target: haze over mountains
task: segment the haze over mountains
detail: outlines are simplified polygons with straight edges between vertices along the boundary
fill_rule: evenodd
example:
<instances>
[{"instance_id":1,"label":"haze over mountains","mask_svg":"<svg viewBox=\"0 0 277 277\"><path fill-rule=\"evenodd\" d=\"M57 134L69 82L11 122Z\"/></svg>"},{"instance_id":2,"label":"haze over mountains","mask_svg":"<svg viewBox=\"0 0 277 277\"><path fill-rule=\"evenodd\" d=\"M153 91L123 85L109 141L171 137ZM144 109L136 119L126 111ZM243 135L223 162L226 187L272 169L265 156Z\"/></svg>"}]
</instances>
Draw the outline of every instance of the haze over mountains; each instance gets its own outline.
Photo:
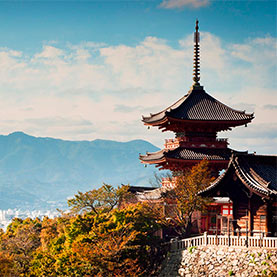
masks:
<instances>
[{"instance_id":1,"label":"haze over mountains","mask_svg":"<svg viewBox=\"0 0 277 277\"><path fill-rule=\"evenodd\" d=\"M42 208L57 207L58 203L65 203L67 198L74 195L78 190L85 191L101 186L103 182L115 185L123 184L127 184L144 186L149 185L149 179L153 176L154 168L152 167L145 168L138 159L139 153L144 153L147 151L156 151L159 149L148 142L141 140L135 140L127 142L120 142L105 140L83 141L67 141L59 139L33 137L21 132L16 132L6 136L0 135L0 209L17 208Z\"/></svg>"}]
</instances>

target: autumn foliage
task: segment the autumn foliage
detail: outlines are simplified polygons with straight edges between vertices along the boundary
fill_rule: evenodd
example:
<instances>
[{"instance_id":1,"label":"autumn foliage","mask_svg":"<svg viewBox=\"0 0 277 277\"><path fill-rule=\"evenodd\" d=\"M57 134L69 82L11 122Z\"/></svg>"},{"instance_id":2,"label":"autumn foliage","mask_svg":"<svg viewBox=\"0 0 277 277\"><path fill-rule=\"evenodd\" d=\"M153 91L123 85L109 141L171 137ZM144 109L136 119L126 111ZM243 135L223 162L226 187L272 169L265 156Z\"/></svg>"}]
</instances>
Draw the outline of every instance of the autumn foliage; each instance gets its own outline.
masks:
<instances>
[{"instance_id":1,"label":"autumn foliage","mask_svg":"<svg viewBox=\"0 0 277 277\"><path fill-rule=\"evenodd\" d=\"M162 255L160 251L160 240L154 233L161 227L156 221L155 217L144 204L129 205L123 209L118 209L116 204L122 193L122 188L115 189L105 186L100 189L107 191L107 198L103 200L103 195L92 192L96 195L93 208L85 208L83 195L79 193L74 197L78 199L78 208L74 209L75 213L71 212L54 219L50 219L46 217L42 220L38 219L14 219L5 232L1 232L0 243L0 276L141 276L150 275L157 269L158 261ZM86 212L80 213L84 207ZM101 196L101 201L96 198Z\"/></svg>"},{"instance_id":2,"label":"autumn foliage","mask_svg":"<svg viewBox=\"0 0 277 277\"><path fill-rule=\"evenodd\" d=\"M177 177L176 189L163 193L161 201L162 205L144 202L145 203L132 204L128 186L115 187L105 184L100 188L83 193L79 192L71 199L67 201L70 211L66 213L61 211L61 216L53 219L32 219L28 218L24 220L15 218L4 233L0 228L0 276L120 276L154 276L165 254L165 249L160 238L156 235L158 230L171 225L180 232L180 237L185 236L190 232L192 212L204 210L209 200L197 196L198 192L206 187L211 180L207 161L203 161L188 172Z\"/></svg>"},{"instance_id":3,"label":"autumn foliage","mask_svg":"<svg viewBox=\"0 0 277 277\"><path fill-rule=\"evenodd\" d=\"M181 173L175 176L175 188L164 193L163 194L163 203L166 209L161 216L160 214L160 219L164 219L163 222L164 225L171 225L177 233L179 237L187 237L191 235L192 219L192 213L205 211L206 207L210 203L210 199L201 197L198 193L202 190L206 188L214 178L212 178L210 172L207 160L203 160L189 170Z\"/></svg>"}]
</instances>

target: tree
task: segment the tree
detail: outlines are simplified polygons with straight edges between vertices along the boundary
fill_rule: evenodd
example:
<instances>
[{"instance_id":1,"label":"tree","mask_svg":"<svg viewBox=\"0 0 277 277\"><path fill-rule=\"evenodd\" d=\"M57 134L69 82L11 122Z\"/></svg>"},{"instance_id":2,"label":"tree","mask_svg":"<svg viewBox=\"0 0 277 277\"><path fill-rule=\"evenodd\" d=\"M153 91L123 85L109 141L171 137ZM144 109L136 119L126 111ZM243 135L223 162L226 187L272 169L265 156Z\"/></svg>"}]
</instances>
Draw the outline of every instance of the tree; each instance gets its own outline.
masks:
<instances>
[{"instance_id":1,"label":"tree","mask_svg":"<svg viewBox=\"0 0 277 277\"><path fill-rule=\"evenodd\" d=\"M135 205L131 205L122 209L114 209L108 213L98 213L90 212L72 217L65 224L66 228L60 228L61 231L53 237L54 232L47 232L51 237L44 246L38 249L32 262L32 269L31 273L36 276L143 276L149 276L152 271L156 269L156 262L159 258L159 239L153 235L160 227L157 223L155 218L143 204L140 203ZM53 223L49 222L49 227L53 226Z\"/></svg>"},{"instance_id":2,"label":"tree","mask_svg":"<svg viewBox=\"0 0 277 277\"><path fill-rule=\"evenodd\" d=\"M128 195L126 187L115 189L104 185L101 189L93 191L95 199L90 199L95 210L76 214L63 214L59 217L52 219L46 217L42 220L28 218L24 220L16 218L8 227L5 233L0 231L0 276L106 276L150 276L158 267L165 252L160 244L160 238L154 235L161 227L152 211L144 203L131 204L118 208L118 203ZM78 211L83 211L82 209L88 207L81 201L71 203L77 205ZM99 195L104 190L105 196Z\"/></svg>"},{"instance_id":3,"label":"tree","mask_svg":"<svg viewBox=\"0 0 277 277\"><path fill-rule=\"evenodd\" d=\"M108 212L115 208L119 203L131 195L128 192L129 186L123 186L116 188L108 184L104 184L103 186L98 189L94 189L87 192L83 193L79 191L73 198L68 200L68 206L71 208L71 212L76 213L93 211L96 215L100 212Z\"/></svg>"},{"instance_id":4,"label":"tree","mask_svg":"<svg viewBox=\"0 0 277 277\"><path fill-rule=\"evenodd\" d=\"M0 276L14 276L15 274L15 265L13 261L13 257L10 254L0 251Z\"/></svg>"},{"instance_id":5,"label":"tree","mask_svg":"<svg viewBox=\"0 0 277 277\"><path fill-rule=\"evenodd\" d=\"M33 254L40 245L40 239L39 235L41 230L41 221L37 218L33 220L33 219L28 218L24 220L16 218L12 222L8 227L6 233L2 234L0 247L1 255L2 262L9 263L16 276L26 276L29 272L30 263L33 257Z\"/></svg>"},{"instance_id":6,"label":"tree","mask_svg":"<svg viewBox=\"0 0 277 277\"><path fill-rule=\"evenodd\" d=\"M207 205L210 201L210 199L199 196L198 192L204 189L209 185L212 180L208 166L208 161L203 160L189 171L176 177L176 186L173 190L167 191L164 195L164 201L168 208L166 216L170 216L170 219L177 228L178 232L181 236L186 236L190 235L192 224L192 216L195 211L204 211Z\"/></svg>"}]
</instances>

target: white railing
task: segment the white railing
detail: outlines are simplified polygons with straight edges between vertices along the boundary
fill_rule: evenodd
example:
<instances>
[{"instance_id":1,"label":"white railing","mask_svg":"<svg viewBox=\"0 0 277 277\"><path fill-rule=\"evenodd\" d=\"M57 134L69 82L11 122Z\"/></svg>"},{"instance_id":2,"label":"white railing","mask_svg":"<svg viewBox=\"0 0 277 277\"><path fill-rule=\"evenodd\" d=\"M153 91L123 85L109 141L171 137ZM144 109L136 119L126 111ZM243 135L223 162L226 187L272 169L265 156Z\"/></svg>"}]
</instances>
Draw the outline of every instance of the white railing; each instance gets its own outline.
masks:
<instances>
[{"instance_id":1,"label":"white railing","mask_svg":"<svg viewBox=\"0 0 277 277\"><path fill-rule=\"evenodd\" d=\"M197 246L204 245L204 236L199 236L197 237L184 239L177 241L177 249L183 249L193 246Z\"/></svg>"},{"instance_id":2,"label":"white railing","mask_svg":"<svg viewBox=\"0 0 277 277\"><path fill-rule=\"evenodd\" d=\"M185 249L192 246L219 246L242 247L261 248L259 247L266 248L273 248L277 249L277 237L262 237L240 236L234 236L212 235L208 235L205 232L204 235L180 240L171 240L171 250L174 251Z\"/></svg>"}]
</instances>

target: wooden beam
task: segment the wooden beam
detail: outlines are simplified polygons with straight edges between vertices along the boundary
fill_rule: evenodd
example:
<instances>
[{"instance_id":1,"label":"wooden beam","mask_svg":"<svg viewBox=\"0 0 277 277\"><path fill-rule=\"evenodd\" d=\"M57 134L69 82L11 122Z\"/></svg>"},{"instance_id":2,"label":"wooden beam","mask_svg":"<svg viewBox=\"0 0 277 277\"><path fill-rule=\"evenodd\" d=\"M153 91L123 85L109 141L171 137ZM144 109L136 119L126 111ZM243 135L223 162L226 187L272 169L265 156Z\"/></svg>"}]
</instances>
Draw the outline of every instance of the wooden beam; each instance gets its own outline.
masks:
<instances>
[{"instance_id":1,"label":"wooden beam","mask_svg":"<svg viewBox=\"0 0 277 277\"><path fill-rule=\"evenodd\" d=\"M248 197L248 223L250 234L251 236L252 234L253 229L252 226L252 221L251 217L252 218L251 203L252 193L250 193L250 197Z\"/></svg>"},{"instance_id":2,"label":"wooden beam","mask_svg":"<svg viewBox=\"0 0 277 277\"><path fill-rule=\"evenodd\" d=\"M269 231L269 206L267 201L265 204L266 206L266 210L265 208L266 212L266 216L265 229L265 236L270 236L272 235L268 233Z\"/></svg>"}]
</instances>

